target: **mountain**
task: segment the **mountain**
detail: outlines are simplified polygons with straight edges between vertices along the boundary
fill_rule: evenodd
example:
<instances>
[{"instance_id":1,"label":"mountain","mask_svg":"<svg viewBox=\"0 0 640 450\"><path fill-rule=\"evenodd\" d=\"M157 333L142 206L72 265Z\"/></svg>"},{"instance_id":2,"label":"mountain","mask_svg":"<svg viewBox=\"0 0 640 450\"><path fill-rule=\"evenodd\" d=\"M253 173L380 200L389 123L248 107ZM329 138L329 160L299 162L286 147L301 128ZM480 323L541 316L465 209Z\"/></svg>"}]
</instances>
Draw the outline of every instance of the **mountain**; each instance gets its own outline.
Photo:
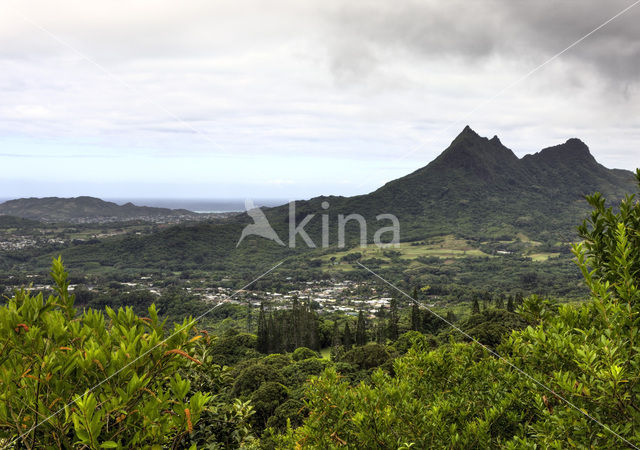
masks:
<instances>
[{"instance_id":1,"label":"mountain","mask_svg":"<svg viewBox=\"0 0 640 450\"><path fill-rule=\"evenodd\" d=\"M315 214L305 229L317 246L321 246L322 214L328 215L330 220L329 243L337 244L337 215L355 213L363 216L368 226L367 235L370 240L376 229L389 223L377 224L376 216L380 214L395 214L401 223L401 241L417 241L436 236L451 235L481 244L486 241L501 242L513 240L522 236L552 245L576 239L576 228L591 210L583 196L598 191L606 195L609 201L615 202L628 193L636 192L635 179L631 171L609 169L599 164L582 141L572 138L562 144L519 158L496 137L487 140L467 126L443 153L426 166L408 175L390 182L371 193L352 197L322 197L296 202L296 222L300 223L307 215ZM70 263L99 262L104 265L116 261L127 267L143 267L147 266L181 268L225 267L230 264L257 267L257 263L310 250L299 238L295 250L260 237L250 236L236 249L236 245L244 227L254 221L246 214L241 214L224 224L203 223L173 227L148 236L132 237L69 249L64 255ZM286 244L289 231L289 205L262 209L274 229ZM350 222L347 226L346 243L355 244L359 237L358 223ZM329 202L329 208L323 208L323 202Z\"/></svg>"},{"instance_id":2,"label":"mountain","mask_svg":"<svg viewBox=\"0 0 640 450\"><path fill-rule=\"evenodd\" d=\"M0 230L13 229L20 229L21 231L29 229L38 228L42 228L42 223L37 221L12 216L4 215L0 215Z\"/></svg>"},{"instance_id":3,"label":"mountain","mask_svg":"<svg viewBox=\"0 0 640 450\"><path fill-rule=\"evenodd\" d=\"M617 201L625 194L636 190L634 174L629 171L607 169L596 161L583 142L575 138L520 159L495 136L491 140L480 136L467 126L443 153L428 165L406 176L388 183L366 197L367 204L376 205L376 211L391 211L411 222L412 218L423 222L414 231L407 230L407 237L420 237L420 233L447 232L456 231L461 234L478 237L495 236L500 233L513 234L523 232L539 238L552 237L569 237L580 220L589 209L583 196L600 191L612 201ZM349 207L355 209L360 201L354 199Z\"/></svg>"},{"instance_id":4,"label":"mountain","mask_svg":"<svg viewBox=\"0 0 640 450\"><path fill-rule=\"evenodd\" d=\"M575 138L520 159L495 136L490 139L480 136L467 126L439 156L426 166L404 177L391 181L372 193L353 197L321 197L296 203L297 215L329 213L333 215L357 213L363 215L369 224L375 223L376 215L388 213L396 215L400 221L402 240L416 240L435 235L452 234L475 239L512 237L520 233L541 240L569 241L575 237L575 228L590 209L583 196L599 191L612 202L616 202L626 194L637 191L633 172L608 169L597 162L583 142ZM274 227L288 220L288 208L284 206L265 211ZM320 226L319 221L309 224L308 229L319 236ZM323 201L331 203L327 212L320 208ZM375 230L369 229L370 238ZM280 229L286 235L285 226ZM331 242L336 242L334 233Z\"/></svg>"},{"instance_id":5,"label":"mountain","mask_svg":"<svg viewBox=\"0 0 640 450\"><path fill-rule=\"evenodd\" d=\"M51 222L87 223L138 220L148 220L152 221L191 218L197 217L197 214L190 211L140 206L129 203L120 206L115 203L87 196L72 198L60 198L56 197L40 198L26 198L7 201L0 205L0 215L13 216L28 219Z\"/></svg>"}]
</instances>

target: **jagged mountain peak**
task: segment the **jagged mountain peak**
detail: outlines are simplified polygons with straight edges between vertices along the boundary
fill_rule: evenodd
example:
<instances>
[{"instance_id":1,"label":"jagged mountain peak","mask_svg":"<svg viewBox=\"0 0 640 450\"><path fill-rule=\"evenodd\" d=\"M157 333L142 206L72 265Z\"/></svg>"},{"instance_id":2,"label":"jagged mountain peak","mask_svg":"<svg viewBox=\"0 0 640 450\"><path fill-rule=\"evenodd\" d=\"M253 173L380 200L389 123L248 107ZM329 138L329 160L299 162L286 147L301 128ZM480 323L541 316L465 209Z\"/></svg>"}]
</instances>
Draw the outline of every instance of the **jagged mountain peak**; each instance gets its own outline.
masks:
<instances>
[{"instance_id":1,"label":"jagged mountain peak","mask_svg":"<svg viewBox=\"0 0 640 450\"><path fill-rule=\"evenodd\" d=\"M491 140L478 134L467 125L458 136L454 139L450 145L434 162L434 163L442 168L468 167L479 167L484 168L493 167L505 164L510 165L516 163L518 159L516 155L509 149L503 145L496 135Z\"/></svg>"},{"instance_id":2,"label":"jagged mountain peak","mask_svg":"<svg viewBox=\"0 0 640 450\"><path fill-rule=\"evenodd\" d=\"M464 128L456 137L452 142L451 145L458 143L464 143L462 142L470 143L477 142L486 141L486 138L483 138L468 125L467 124Z\"/></svg>"},{"instance_id":3,"label":"jagged mountain peak","mask_svg":"<svg viewBox=\"0 0 640 450\"><path fill-rule=\"evenodd\" d=\"M479 135L468 125L466 125L461 132L460 135L466 135L479 137Z\"/></svg>"}]
</instances>

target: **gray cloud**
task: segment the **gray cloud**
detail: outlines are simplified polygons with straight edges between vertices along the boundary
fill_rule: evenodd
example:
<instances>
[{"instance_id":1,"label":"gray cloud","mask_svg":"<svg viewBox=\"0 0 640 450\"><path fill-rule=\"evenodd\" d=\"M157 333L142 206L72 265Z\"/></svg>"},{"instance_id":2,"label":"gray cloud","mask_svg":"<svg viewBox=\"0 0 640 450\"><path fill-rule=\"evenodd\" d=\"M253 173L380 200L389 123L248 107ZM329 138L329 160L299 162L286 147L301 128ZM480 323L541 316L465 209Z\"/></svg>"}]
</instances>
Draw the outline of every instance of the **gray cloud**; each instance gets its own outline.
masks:
<instances>
[{"instance_id":1,"label":"gray cloud","mask_svg":"<svg viewBox=\"0 0 640 450\"><path fill-rule=\"evenodd\" d=\"M345 48L349 53L367 55L367 60L384 64L385 57L397 57L407 53L409 57L436 58L459 57L471 62L497 57L520 60L531 65L553 55L588 33L631 4L632 0L615 0L604 2L598 0L546 2L502 0L467 1L455 0L444 2L432 0L422 1L403 0L397 1L349 2L333 9L328 16L328 22L335 38L331 40L332 67L337 68L338 75L346 70ZM639 25L640 5L615 20L573 49L563 57L578 63L577 69L590 65L610 80L624 84L637 82L640 75L640 29ZM354 57L352 71L369 70L368 66L363 66L360 58Z\"/></svg>"},{"instance_id":2,"label":"gray cloud","mask_svg":"<svg viewBox=\"0 0 640 450\"><path fill-rule=\"evenodd\" d=\"M226 186L263 180L267 191L273 180L294 180L289 192L350 194L368 191L433 159L467 122L482 135L497 135L520 156L577 136L587 142L598 160L609 166L627 168L640 165L640 121L637 104L640 56L639 5L525 81L487 104L487 99L630 4L632 0L567 0L540 2L513 0L444 1L375 0L360 2L341 0L239 0L232 2L148 0L121 2L93 2L26 0L5 7L0 17L0 167L13 177L20 176L29 182L50 177L52 161L40 155L63 155L72 183L118 175L125 186L141 177L148 181L173 178L178 167L189 175L180 180L194 185L221 178ZM79 52L103 67L103 71L82 57ZM313 191L303 184L314 179Z\"/></svg>"}]
</instances>

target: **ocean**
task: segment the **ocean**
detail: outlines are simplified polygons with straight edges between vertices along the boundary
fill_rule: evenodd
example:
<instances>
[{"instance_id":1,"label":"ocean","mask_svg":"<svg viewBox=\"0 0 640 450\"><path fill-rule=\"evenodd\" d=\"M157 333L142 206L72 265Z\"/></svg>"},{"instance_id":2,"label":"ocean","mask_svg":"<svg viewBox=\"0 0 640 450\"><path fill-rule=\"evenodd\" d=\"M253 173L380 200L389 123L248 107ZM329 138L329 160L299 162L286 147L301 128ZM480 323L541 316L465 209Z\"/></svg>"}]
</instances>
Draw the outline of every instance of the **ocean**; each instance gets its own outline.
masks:
<instances>
[{"instance_id":1,"label":"ocean","mask_svg":"<svg viewBox=\"0 0 640 450\"><path fill-rule=\"evenodd\" d=\"M174 209L184 209L195 212L202 213L213 213L245 211L245 199L163 199L157 198L151 199L129 198L105 198L104 200L113 202L121 205L130 202L138 206L143 206L158 207ZM277 199L252 199L256 206L262 206L271 207L286 204L289 200Z\"/></svg>"},{"instance_id":2,"label":"ocean","mask_svg":"<svg viewBox=\"0 0 640 450\"><path fill-rule=\"evenodd\" d=\"M245 211L245 203L244 199L179 199L173 198L169 199L155 198L103 198L103 200L113 202L120 205L130 202L137 206L141 206L158 207L174 209L184 209L195 212L202 213L213 213ZM271 207L286 204L289 200L279 199L251 199L256 206L262 206ZM0 203L10 200L10 198L0 198Z\"/></svg>"},{"instance_id":3,"label":"ocean","mask_svg":"<svg viewBox=\"0 0 640 450\"><path fill-rule=\"evenodd\" d=\"M195 212L202 213L215 213L245 211L245 199L179 199L173 198L169 199L157 198L103 198L103 200L113 202L120 205L130 202L137 206L141 206L158 207L174 209L184 209ZM256 206L262 206L271 207L286 204L289 200L281 199L251 199ZM10 200L12 198L0 198L0 203Z\"/></svg>"}]
</instances>

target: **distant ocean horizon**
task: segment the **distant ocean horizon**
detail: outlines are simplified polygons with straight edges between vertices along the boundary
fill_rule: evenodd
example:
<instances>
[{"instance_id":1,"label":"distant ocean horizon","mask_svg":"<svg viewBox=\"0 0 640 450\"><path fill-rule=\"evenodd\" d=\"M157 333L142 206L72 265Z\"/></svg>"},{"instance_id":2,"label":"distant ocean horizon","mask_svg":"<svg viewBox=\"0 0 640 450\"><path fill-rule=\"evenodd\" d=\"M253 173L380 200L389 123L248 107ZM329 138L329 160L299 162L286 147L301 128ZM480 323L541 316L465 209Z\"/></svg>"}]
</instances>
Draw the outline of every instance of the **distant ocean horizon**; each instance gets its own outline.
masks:
<instances>
[{"instance_id":1,"label":"distant ocean horizon","mask_svg":"<svg viewBox=\"0 0 640 450\"><path fill-rule=\"evenodd\" d=\"M245 198L219 199L185 199L169 198L165 199L161 198L110 198L104 197L103 200L115 203L119 205L123 205L130 202L137 206L144 206L175 209L184 209L199 213L219 213L245 211ZM285 199L271 199L251 199L256 206L260 206L271 207L285 204L289 201ZM13 198L0 198L0 204Z\"/></svg>"},{"instance_id":2,"label":"distant ocean horizon","mask_svg":"<svg viewBox=\"0 0 640 450\"><path fill-rule=\"evenodd\" d=\"M245 211L245 199L166 199L156 198L152 199L128 198L106 198L103 200L113 202L122 205L130 202L137 206L144 206L175 209L184 209L199 213L219 213ZM268 207L277 206L287 203L289 200L277 199L251 199L256 206L264 206Z\"/></svg>"}]
</instances>

